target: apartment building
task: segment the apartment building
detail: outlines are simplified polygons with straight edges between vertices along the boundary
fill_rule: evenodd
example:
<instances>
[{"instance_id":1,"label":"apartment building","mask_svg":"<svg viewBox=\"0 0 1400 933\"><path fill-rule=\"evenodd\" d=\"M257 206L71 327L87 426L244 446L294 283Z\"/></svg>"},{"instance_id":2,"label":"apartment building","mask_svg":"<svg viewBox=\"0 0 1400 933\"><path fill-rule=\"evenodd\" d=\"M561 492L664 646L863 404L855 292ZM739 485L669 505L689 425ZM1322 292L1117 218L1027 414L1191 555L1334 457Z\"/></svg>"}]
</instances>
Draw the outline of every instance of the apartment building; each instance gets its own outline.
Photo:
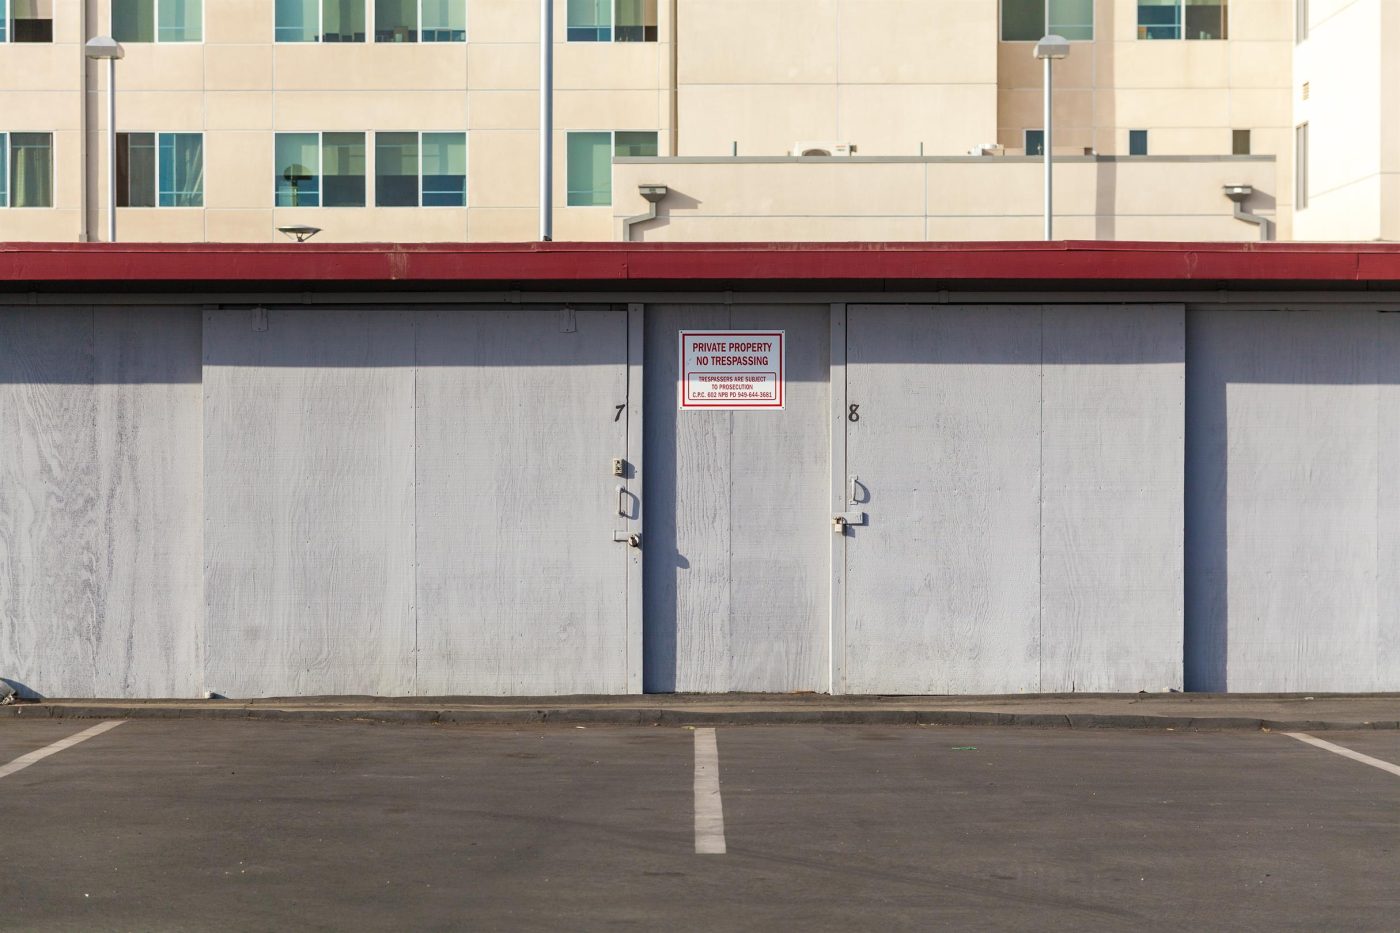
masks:
<instances>
[{"instance_id":1,"label":"apartment building","mask_svg":"<svg viewBox=\"0 0 1400 933\"><path fill-rule=\"evenodd\" d=\"M1071 41L1070 56L1055 63L1053 154L1057 161L1057 236L1088 239L1400 239L1400 65L1382 50L1400 46L1400 4L1387 0L554 0L554 239L786 240L1023 239L1041 235L1044 71L1032 53L1035 38L1052 31ZM0 0L0 240L69 241L104 239L107 219L107 67L83 58L86 38L111 34L126 51L116 66L116 196L119 237L126 241L268 242L293 224L319 228L318 241L520 241L538 237L540 0ZM640 185L665 187L652 220Z\"/></svg>"}]
</instances>

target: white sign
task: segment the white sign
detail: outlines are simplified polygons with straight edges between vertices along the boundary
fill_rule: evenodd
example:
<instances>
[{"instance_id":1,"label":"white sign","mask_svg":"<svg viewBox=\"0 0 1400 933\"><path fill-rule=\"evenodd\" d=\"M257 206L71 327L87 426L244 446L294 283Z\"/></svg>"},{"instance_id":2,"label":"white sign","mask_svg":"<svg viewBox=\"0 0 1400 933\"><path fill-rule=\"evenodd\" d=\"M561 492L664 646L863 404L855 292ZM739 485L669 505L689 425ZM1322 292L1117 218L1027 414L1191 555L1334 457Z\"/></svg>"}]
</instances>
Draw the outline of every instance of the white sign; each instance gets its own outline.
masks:
<instances>
[{"instance_id":1,"label":"white sign","mask_svg":"<svg viewBox=\"0 0 1400 933\"><path fill-rule=\"evenodd\" d=\"M785 402L784 331L680 331L680 409L740 410L755 409L782 410Z\"/></svg>"}]
</instances>

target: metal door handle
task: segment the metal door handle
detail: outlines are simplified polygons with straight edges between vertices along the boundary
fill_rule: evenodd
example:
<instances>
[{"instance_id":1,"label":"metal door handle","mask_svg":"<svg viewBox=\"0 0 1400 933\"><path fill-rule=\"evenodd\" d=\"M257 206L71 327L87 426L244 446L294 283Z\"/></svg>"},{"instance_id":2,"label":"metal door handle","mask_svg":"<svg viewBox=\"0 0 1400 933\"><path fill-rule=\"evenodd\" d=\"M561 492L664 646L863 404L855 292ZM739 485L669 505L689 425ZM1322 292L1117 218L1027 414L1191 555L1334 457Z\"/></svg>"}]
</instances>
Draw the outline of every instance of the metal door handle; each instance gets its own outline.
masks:
<instances>
[{"instance_id":1,"label":"metal door handle","mask_svg":"<svg viewBox=\"0 0 1400 933\"><path fill-rule=\"evenodd\" d=\"M618 495L617 506L617 514L622 517L628 517L625 502L626 490L624 485L618 484L616 490Z\"/></svg>"}]
</instances>

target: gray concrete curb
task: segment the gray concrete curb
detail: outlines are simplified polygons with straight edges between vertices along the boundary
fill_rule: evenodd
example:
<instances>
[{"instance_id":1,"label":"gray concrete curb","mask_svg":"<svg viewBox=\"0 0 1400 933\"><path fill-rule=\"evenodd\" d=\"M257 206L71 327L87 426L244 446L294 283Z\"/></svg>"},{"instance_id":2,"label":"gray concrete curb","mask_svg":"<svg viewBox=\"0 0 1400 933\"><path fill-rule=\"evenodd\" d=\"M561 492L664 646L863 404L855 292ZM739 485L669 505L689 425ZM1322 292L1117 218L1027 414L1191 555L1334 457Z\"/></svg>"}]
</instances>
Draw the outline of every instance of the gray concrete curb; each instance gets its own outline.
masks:
<instances>
[{"instance_id":1,"label":"gray concrete curb","mask_svg":"<svg viewBox=\"0 0 1400 933\"><path fill-rule=\"evenodd\" d=\"M1400 730L1400 721L1280 720L1232 716L1175 716L1086 713L1011 713L959 710L786 709L693 710L655 707L577 708L573 707L438 709L331 708L310 709L217 705L202 706L106 705L29 703L0 707L0 719L188 719L311 722L365 722L389 724L524 725L550 724L655 726L868 725L1012 727L1200 731L1263 731Z\"/></svg>"}]
</instances>

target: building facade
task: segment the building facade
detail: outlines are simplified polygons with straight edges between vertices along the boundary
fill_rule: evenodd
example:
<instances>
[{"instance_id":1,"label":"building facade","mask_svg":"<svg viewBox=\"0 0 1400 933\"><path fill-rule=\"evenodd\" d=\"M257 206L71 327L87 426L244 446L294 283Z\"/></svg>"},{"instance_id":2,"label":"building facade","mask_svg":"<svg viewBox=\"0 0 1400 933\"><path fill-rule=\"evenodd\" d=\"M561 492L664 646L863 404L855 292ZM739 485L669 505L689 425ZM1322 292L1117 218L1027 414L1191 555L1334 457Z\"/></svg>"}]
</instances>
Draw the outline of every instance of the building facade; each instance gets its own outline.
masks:
<instances>
[{"instance_id":1,"label":"building facade","mask_svg":"<svg viewBox=\"0 0 1400 933\"><path fill-rule=\"evenodd\" d=\"M561 240L664 239L1012 239L1038 236L1042 194L1035 155L1043 148L1042 71L1031 46L1048 29L1071 40L1070 56L1055 64L1054 155L1063 158L1060 235L1096 239L1396 239L1400 212L1400 68L1382 51L1400 47L1400 7L1377 0L554 0L554 237ZM106 230L106 66L83 57L86 38L113 34L126 51L115 67L119 236L130 241L268 242L288 225L318 226L322 241L523 241L539 236L539 1L523 0L4 0L0 40L1 239L24 241L94 241ZM656 220L623 225L648 209L637 187L666 185ZM1269 223L1240 223L1222 186L1249 186L1243 210Z\"/></svg>"}]
</instances>

